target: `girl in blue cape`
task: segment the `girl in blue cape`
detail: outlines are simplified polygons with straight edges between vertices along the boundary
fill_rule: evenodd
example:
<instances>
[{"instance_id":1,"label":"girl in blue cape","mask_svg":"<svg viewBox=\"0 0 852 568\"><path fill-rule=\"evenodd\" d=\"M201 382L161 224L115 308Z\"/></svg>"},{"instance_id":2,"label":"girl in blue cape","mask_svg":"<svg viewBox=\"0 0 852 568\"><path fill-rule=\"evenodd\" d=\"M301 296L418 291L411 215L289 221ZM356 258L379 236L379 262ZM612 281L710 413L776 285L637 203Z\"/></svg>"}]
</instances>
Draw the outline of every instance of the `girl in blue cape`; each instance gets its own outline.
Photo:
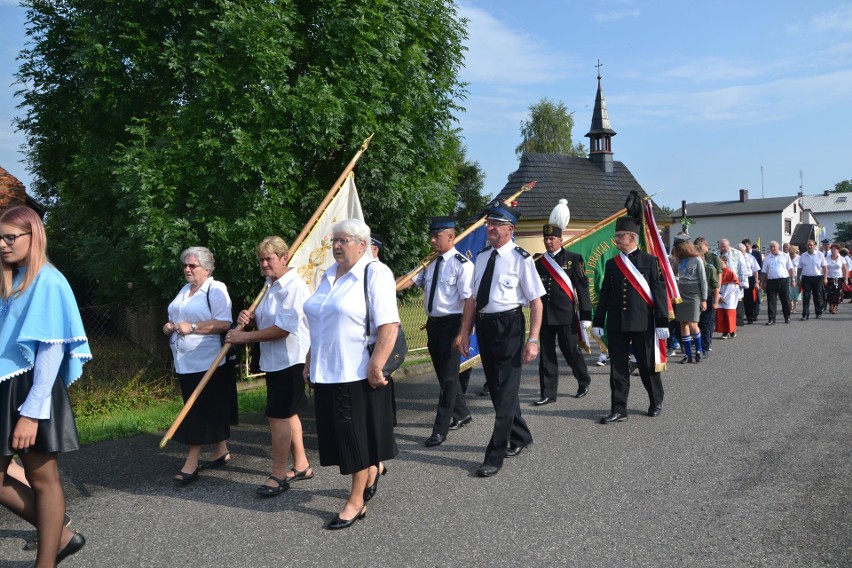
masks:
<instances>
[{"instance_id":1,"label":"girl in blue cape","mask_svg":"<svg viewBox=\"0 0 852 568\"><path fill-rule=\"evenodd\" d=\"M52 566L81 549L85 543L83 536L64 527L65 499L60 481L57 453L79 449L79 441L66 387L80 377L83 364L92 358L75 298L66 279L47 261L45 231L41 219L33 210L26 207L12 207L0 216L0 364L0 504L36 527L38 540L36 567ZM6 474L7 467L16 452L20 458L31 487Z\"/></svg>"}]
</instances>

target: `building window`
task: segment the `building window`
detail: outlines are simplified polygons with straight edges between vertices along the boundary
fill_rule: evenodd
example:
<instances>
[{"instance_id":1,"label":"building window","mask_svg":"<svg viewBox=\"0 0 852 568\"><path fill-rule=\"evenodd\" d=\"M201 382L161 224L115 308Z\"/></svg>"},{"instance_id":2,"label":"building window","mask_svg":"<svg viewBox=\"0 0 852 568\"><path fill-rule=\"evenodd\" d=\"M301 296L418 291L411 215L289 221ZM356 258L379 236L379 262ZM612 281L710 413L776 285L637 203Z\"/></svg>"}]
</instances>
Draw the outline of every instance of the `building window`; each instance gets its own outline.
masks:
<instances>
[{"instance_id":1,"label":"building window","mask_svg":"<svg viewBox=\"0 0 852 568\"><path fill-rule=\"evenodd\" d=\"M793 207L793 212L796 213L797 211L797 206L794 202Z\"/></svg>"},{"instance_id":2,"label":"building window","mask_svg":"<svg viewBox=\"0 0 852 568\"><path fill-rule=\"evenodd\" d=\"M788 219L784 219L784 229L785 235L790 235L792 232L792 219L786 218Z\"/></svg>"}]
</instances>

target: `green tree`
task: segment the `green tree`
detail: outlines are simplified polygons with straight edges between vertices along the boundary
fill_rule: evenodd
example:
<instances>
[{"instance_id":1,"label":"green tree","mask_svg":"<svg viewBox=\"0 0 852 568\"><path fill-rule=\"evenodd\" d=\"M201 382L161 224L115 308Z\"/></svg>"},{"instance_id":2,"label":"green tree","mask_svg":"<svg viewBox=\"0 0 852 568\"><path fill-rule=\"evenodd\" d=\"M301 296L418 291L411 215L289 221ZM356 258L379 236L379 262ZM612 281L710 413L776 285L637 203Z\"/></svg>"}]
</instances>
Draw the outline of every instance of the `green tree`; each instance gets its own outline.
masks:
<instances>
[{"instance_id":1,"label":"green tree","mask_svg":"<svg viewBox=\"0 0 852 568\"><path fill-rule=\"evenodd\" d=\"M521 130L522 142L516 147L516 154L520 160L527 153L553 153L579 157L586 157L586 150L582 143L573 144L572 135L574 123L573 113L569 112L564 103L551 101L545 97L529 107L529 117L521 123Z\"/></svg>"},{"instance_id":2,"label":"green tree","mask_svg":"<svg viewBox=\"0 0 852 568\"><path fill-rule=\"evenodd\" d=\"M454 187L456 200L454 205L453 214L458 223L463 223L483 210L490 200L489 196L483 194L485 178L485 174L478 162L467 160L466 149L459 141L454 158L455 162L456 180Z\"/></svg>"},{"instance_id":3,"label":"green tree","mask_svg":"<svg viewBox=\"0 0 852 568\"><path fill-rule=\"evenodd\" d=\"M51 256L87 298L137 300L172 297L180 278L177 256L188 245L207 245L217 257L216 277L228 283L235 297L254 297L259 279L253 247L265 236L276 233L292 241L367 134L377 134L355 173L368 224L393 238L385 256L392 265L406 266L418 259L422 244L421 219L435 211L453 208L455 171L453 116L465 91L457 76L462 64L465 26L452 5L441 0L292 0L288 2L163 0L28 0L29 47L21 53L19 75L25 115L17 121L26 134L35 192L50 205Z\"/></svg>"},{"instance_id":4,"label":"green tree","mask_svg":"<svg viewBox=\"0 0 852 568\"><path fill-rule=\"evenodd\" d=\"M838 222L835 226L834 242L839 242L852 243L852 222Z\"/></svg>"},{"instance_id":5,"label":"green tree","mask_svg":"<svg viewBox=\"0 0 852 568\"><path fill-rule=\"evenodd\" d=\"M852 192L852 180L843 180L845 181L838 182L835 186L833 192L837 193L841 193Z\"/></svg>"}]
</instances>

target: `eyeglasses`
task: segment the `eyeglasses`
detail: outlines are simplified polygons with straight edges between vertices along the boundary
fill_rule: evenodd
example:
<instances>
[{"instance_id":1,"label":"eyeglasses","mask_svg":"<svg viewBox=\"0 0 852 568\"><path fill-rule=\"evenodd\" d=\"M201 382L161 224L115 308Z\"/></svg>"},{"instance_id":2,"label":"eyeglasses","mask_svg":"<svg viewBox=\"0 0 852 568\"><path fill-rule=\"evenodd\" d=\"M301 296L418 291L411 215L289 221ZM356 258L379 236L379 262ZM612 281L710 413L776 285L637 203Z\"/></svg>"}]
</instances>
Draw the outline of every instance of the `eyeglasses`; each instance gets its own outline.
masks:
<instances>
[{"instance_id":1,"label":"eyeglasses","mask_svg":"<svg viewBox=\"0 0 852 568\"><path fill-rule=\"evenodd\" d=\"M349 238L332 238L331 241L332 245L345 245L351 242L355 242L355 239Z\"/></svg>"},{"instance_id":2,"label":"eyeglasses","mask_svg":"<svg viewBox=\"0 0 852 568\"><path fill-rule=\"evenodd\" d=\"M31 232L23 232L25 233L13 234L5 234L0 236L5 243L9 245L13 245L18 237L26 235L31 235Z\"/></svg>"},{"instance_id":3,"label":"eyeglasses","mask_svg":"<svg viewBox=\"0 0 852 568\"><path fill-rule=\"evenodd\" d=\"M192 270L193 270L201 266L202 265L189 263L184 263L183 266L183 268L188 268Z\"/></svg>"}]
</instances>

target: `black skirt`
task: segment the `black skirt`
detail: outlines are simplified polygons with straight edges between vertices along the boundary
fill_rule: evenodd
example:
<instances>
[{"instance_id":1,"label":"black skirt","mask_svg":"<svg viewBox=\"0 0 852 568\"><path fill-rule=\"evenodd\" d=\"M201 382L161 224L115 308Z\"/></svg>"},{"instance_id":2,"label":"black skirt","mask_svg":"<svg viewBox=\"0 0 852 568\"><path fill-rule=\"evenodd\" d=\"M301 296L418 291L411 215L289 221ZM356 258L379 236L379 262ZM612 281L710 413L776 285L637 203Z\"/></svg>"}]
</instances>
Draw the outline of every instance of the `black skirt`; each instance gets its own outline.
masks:
<instances>
[{"instance_id":1,"label":"black skirt","mask_svg":"<svg viewBox=\"0 0 852 568\"><path fill-rule=\"evenodd\" d=\"M33 384L33 373L32 369L24 374L0 382L0 435L0 455L7 456L29 453L45 454L59 452L67 452L79 449L79 439L67 389L61 377L57 377L52 390L50 419L39 419L36 441L32 447L22 451L12 450L11 439L16 424L20 416L18 409L25 401Z\"/></svg>"},{"instance_id":2,"label":"black skirt","mask_svg":"<svg viewBox=\"0 0 852 568\"><path fill-rule=\"evenodd\" d=\"M234 362L226 361L224 365L218 367L191 409L173 436L174 440L187 445L215 444L230 438L230 425L238 423L238 403L236 385L236 370ZM184 403L189 398L206 372L177 374L180 384L181 392Z\"/></svg>"},{"instance_id":3,"label":"black skirt","mask_svg":"<svg viewBox=\"0 0 852 568\"><path fill-rule=\"evenodd\" d=\"M398 454L393 432L392 392L388 386L373 389L366 379L356 382L336 384L315 384L316 424L320 462L322 466L339 466L341 475L348 475L393 458Z\"/></svg>"},{"instance_id":4,"label":"black skirt","mask_svg":"<svg viewBox=\"0 0 852 568\"><path fill-rule=\"evenodd\" d=\"M297 414L300 407L305 399L305 384L303 375L304 363L300 363L282 370L266 373L267 401L265 416L270 418L287 419Z\"/></svg>"}]
</instances>

